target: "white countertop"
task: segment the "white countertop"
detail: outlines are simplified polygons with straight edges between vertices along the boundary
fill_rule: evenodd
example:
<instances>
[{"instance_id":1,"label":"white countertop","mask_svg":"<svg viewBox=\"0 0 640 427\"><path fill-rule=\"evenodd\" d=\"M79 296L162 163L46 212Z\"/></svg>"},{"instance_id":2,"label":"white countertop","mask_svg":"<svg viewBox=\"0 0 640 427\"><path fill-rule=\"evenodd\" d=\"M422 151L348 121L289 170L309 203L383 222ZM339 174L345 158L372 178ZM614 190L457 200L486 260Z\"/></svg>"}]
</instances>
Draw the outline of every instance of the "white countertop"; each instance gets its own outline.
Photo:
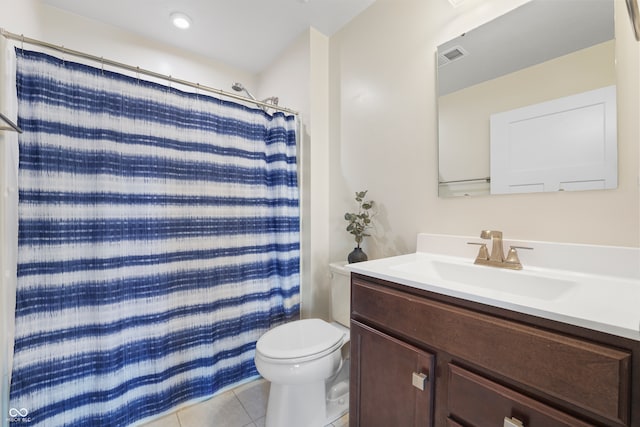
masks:
<instances>
[{"instance_id":1,"label":"white countertop","mask_svg":"<svg viewBox=\"0 0 640 427\"><path fill-rule=\"evenodd\" d=\"M538 253L527 258L528 251L522 251L520 256L524 269L520 271L504 270L486 266L475 266L473 262L478 248L466 245L467 241L481 241L474 237L433 235L421 234L418 238L418 249L416 253L346 265L350 271L412 287L578 326L640 341L640 249L583 245L571 245L529 241L507 242L506 249L511 244L533 247ZM547 277L560 283L576 283L554 294L538 294L534 288L531 293L511 292L508 286L486 288L446 279L412 267L434 262L462 269L492 269L491 277L507 277L507 281L531 278L538 280ZM540 250L552 256L554 269L545 266L549 264ZM434 244L445 249L438 254L434 248Z\"/></svg>"}]
</instances>

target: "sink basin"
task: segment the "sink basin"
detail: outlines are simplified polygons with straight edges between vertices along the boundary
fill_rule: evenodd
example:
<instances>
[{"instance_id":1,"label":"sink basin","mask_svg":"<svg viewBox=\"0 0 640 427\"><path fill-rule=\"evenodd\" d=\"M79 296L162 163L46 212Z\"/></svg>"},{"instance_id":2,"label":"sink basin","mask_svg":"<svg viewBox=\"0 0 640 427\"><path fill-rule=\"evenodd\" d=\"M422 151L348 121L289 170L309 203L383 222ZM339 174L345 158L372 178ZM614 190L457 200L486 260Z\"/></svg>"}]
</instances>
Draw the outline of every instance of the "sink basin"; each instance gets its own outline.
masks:
<instances>
[{"instance_id":1,"label":"sink basin","mask_svg":"<svg viewBox=\"0 0 640 427\"><path fill-rule=\"evenodd\" d=\"M419 276L435 285L442 281L453 282L465 287L473 287L503 294L508 294L544 300L555 300L576 286L577 282L568 278L558 278L548 274L523 270L517 271L478 265L424 258L411 262L392 266L391 269Z\"/></svg>"},{"instance_id":2,"label":"sink basin","mask_svg":"<svg viewBox=\"0 0 640 427\"><path fill-rule=\"evenodd\" d=\"M512 245L532 247L535 251L522 253L524 268L518 271L473 264L476 249L468 246L475 238L470 236L452 236L421 233L417 239L416 252L359 263L349 264L347 268L353 273L439 295L501 308L640 341L640 312L638 308L640 300L640 249L634 248L527 241L522 240L503 242L507 247Z\"/></svg>"}]
</instances>

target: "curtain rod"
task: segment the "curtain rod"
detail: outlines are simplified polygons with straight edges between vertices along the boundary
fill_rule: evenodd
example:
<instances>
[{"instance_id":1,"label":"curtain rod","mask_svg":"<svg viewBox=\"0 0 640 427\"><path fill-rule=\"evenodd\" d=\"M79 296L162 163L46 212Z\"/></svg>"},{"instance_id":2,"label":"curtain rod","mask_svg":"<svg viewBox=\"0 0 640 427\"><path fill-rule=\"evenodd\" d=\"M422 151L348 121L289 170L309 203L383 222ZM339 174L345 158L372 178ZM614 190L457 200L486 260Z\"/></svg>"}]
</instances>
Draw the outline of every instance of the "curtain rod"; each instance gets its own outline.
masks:
<instances>
[{"instance_id":1,"label":"curtain rod","mask_svg":"<svg viewBox=\"0 0 640 427\"><path fill-rule=\"evenodd\" d=\"M10 126L0 126L0 130L9 130L14 131L19 133L23 133L22 129L12 121L6 116L4 114L0 113L0 119L9 125Z\"/></svg>"},{"instance_id":2,"label":"curtain rod","mask_svg":"<svg viewBox=\"0 0 640 427\"><path fill-rule=\"evenodd\" d=\"M70 49L35 39L26 37L23 35L10 32L0 27L0 34L6 38L37 46L48 48L59 52L111 66L160 79L166 80L172 83L176 83L196 89L214 93L218 95L241 101L295 115L300 114L296 111L269 103L256 100L219 89L180 79L175 78L170 75L165 75L152 71L144 69L101 57Z\"/></svg>"}]
</instances>

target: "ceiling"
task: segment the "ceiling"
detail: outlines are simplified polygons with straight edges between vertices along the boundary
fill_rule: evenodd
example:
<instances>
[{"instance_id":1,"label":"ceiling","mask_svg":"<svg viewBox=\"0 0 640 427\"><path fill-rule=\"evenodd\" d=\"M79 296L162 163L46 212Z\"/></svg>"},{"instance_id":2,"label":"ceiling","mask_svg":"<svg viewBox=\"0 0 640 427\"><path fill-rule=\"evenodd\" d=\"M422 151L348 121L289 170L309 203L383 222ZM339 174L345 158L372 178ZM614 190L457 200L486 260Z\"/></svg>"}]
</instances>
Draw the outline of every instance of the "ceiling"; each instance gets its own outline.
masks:
<instances>
[{"instance_id":1,"label":"ceiling","mask_svg":"<svg viewBox=\"0 0 640 427\"><path fill-rule=\"evenodd\" d=\"M145 37L205 56L251 73L258 73L266 67L288 46L299 36L311 26L327 36L331 36L342 27L372 4L376 0L106 0L41 0L46 4L127 30ZM176 29L170 22L170 14L177 11L187 14L193 22L189 30Z\"/></svg>"}]
</instances>

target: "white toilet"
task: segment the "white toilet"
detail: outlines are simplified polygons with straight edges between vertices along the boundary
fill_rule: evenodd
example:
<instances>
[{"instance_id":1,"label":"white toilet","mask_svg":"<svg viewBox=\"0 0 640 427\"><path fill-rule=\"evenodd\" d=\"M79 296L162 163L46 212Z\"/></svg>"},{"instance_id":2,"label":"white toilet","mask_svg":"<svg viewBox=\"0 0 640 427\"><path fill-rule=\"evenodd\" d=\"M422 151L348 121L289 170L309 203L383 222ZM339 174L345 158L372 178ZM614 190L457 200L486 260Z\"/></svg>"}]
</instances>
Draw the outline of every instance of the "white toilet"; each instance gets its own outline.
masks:
<instances>
[{"instance_id":1,"label":"white toilet","mask_svg":"<svg viewBox=\"0 0 640 427\"><path fill-rule=\"evenodd\" d=\"M320 319L302 319L278 326L265 333L258 341L256 347L255 362L258 372L266 379L271 382L266 415L265 427L323 427L339 418L348 411L349 393L349 370L348 349L346 345L349 341L350 275L341 263L330 264L331 274L332 315L334 322L330 323Z\"/></svg>"}]
</instances>

